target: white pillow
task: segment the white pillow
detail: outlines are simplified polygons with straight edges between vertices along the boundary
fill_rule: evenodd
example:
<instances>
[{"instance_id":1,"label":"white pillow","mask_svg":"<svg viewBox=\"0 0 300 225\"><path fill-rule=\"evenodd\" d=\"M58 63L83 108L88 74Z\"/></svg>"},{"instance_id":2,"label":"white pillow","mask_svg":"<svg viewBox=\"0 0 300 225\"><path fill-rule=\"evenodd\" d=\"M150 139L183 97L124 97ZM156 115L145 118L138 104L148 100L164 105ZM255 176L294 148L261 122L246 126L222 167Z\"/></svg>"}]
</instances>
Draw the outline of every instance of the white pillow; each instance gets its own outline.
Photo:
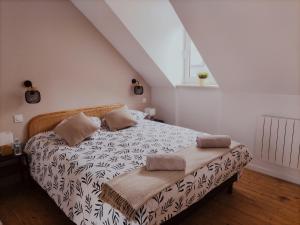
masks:
<instances>
[{"instance_id":1,"label":"white pillow","mask_svg":"<svg viewBox=\"0 0 300 225\"><path fill-rule=\"evenodd\" d=\"M135 120L137 121L142 120L147 116L147 114L141 111L129 109L128 111L129 113L134 119Z\"/></svg>"},{"instance_id":2,"label":"white pillow","mask_svg":"<svg viewBox=\"0 0 300 225\"><path fill-rule=\"evenodd\" d=\"M98 117L92 116L88 118L99 128L97 129L101 128L101 119Z\"/></svg>"}]
</instances>

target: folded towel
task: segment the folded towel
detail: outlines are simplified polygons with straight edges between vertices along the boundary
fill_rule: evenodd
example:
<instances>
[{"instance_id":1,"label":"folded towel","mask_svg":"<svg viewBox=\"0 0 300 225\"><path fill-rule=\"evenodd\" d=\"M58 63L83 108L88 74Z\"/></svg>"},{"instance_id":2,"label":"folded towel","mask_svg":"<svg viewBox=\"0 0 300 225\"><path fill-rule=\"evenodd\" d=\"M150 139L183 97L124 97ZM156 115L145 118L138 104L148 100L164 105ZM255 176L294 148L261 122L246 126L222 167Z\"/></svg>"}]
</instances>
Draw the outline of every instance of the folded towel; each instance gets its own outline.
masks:
<instances>
[{"instance_id":1,"label":"folded towel","mask_svg":"<svg viewBox=\"0 0 300 225\"><path fill-rule=\"evenodd\" d=\"M186 166L186 162L184 158L177 155L171 154L158 154L154 155L148 155L146 158L146 170L151 171L155 171L160 170L160 171L164 170L171 171L178 171L182 170L184 171Z\"/></svg>"},{"instance_id":2,"label":"folded towel","mask_svg":"<svg viewBox=\"0 0 300 225\"><path fill-rule=\"evenodd\" d=\"M149 200L166 188L169 187L200 168L206 166L215 159L222 156L235 149L244 147L242 145L233 141L230 147L225 149L221 148L212 148L208 149L204 148L197 148L195 145L181 150L175 153L186 160L186 167L185 171L147 171L145 166L120 175L107 182L102 184L102 191L99 196L102 201L107 203L121 212L126 216L128 220L133 220L140 209ZM146 211L157 210L157 208L153 208L145 208Z\"/></svg>"},{"instance_id":3,"label":"folded towel","mask_svg":"<svg viewBox=\"0 0 300 225\"><path fill-rule=\"evenodd\" d=\"M226 148L230 146L231 144L231 140L230 136L226 135L205 135L201 136L198 136L196 140L197 144L198 147L203 148Z\"/></svg>"}]
</instances>

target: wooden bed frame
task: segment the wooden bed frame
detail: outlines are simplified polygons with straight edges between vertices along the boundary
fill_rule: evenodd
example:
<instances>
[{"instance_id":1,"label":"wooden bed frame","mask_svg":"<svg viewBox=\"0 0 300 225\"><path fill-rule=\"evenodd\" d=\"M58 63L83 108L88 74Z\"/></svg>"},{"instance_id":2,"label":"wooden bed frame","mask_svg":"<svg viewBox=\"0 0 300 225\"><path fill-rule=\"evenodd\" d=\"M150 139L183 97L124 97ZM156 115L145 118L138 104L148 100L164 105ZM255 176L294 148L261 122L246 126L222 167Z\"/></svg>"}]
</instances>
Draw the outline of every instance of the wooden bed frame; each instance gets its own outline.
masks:
<instances>
[{"instance_id":1,"label":"wooden bed frame","mask_svg":"<svg viewBox=\"0 0 300 225\"><path fill-rule=\"evenodd\" d=\"M38 133L47 131L51 130L60 122L68 117L83 111L87 116L95 116L102 117L106 113L124 106L124 104L113 104L111 105L107 105L70 110L49 113L36 116L31 119L28 124L28 139ZM227 193L231 194L233 190L233 183L238 180L238 174L234 174L234 175L224 182L212 190L203 198L185 210L164 223L168 225L174 224L178 224L183 218L191 214L195 209L197 207L220 192L226 190L227 190ZM30 180L38 186L40 186L31 178Z\"/></svg>"},{"instance_id":2,"label":"wooden bed frame","mask_svg":"<svg viewBox=\"0 0 300 225\"><path fill-rule=\"evenodd\" d=\"M105 105L94 107L83 108L70 110L55 112L43 114L33 117L29 122L27 128L27 135L28 139L38 133L53 130L56 125L63 120L70 116L83 112L87 115L89 116L93 116L102 117L106 113L118 108L120 108L124 106L124 104L113 104L111 105Z\"/></svg>"}]
</instances>

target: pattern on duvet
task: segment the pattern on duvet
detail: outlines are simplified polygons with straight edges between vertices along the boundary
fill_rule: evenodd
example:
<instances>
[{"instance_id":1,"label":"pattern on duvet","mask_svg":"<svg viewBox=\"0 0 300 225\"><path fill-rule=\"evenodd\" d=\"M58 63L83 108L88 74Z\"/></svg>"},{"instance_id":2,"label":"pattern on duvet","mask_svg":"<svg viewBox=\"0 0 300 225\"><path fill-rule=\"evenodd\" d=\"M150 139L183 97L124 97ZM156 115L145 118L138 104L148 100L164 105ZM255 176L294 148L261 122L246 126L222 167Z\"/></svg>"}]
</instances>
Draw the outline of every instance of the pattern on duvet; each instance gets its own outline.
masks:
<instances>
[{"instance_id":1,"label":"pattern on duvet","mask_svg":"<svg viewBox=\"0 0 300 225\"><path fill-rule=\"evenodd\" d=\"M31 173L33 177L72 221L79 225L117 225L158 224L172 217L200 199L209 191L242 169L251 159L246 147L234 150L217 159L159 193L146 203L135 216L135 221L129 221L117 210L99 200L98 196L101 190L101 184L119 175L144 165L146 154L165 153L170 153L195 144L195 137L201 133L192 130L146 120L140 120L137 126L116 132L112 132L102 129L98 131L89 139L74 147L70 147L52 131L39 134L31 138L25 147L25 151L31 155Z\"/></svg>"}]
</instances>

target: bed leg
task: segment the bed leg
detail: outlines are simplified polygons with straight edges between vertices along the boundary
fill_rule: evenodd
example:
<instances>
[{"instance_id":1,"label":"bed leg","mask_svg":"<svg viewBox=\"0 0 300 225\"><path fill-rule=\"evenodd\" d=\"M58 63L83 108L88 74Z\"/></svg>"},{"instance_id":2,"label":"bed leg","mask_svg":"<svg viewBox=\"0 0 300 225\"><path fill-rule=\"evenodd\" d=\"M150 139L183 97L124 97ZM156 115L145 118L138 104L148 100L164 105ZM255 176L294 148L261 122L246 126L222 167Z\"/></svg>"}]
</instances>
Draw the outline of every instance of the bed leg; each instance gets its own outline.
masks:
<instances>
[{"instance_id":1,"label":"bed leg","mask_svg":"<svg viewBox=\"0 0 300 225\"><path fill-rule=\"evenodd\" d=\"M229 184L227 191L228 194L232 194L233 192L233 186L234 182L233 182Z\"/></svg>"}]
</instances>

